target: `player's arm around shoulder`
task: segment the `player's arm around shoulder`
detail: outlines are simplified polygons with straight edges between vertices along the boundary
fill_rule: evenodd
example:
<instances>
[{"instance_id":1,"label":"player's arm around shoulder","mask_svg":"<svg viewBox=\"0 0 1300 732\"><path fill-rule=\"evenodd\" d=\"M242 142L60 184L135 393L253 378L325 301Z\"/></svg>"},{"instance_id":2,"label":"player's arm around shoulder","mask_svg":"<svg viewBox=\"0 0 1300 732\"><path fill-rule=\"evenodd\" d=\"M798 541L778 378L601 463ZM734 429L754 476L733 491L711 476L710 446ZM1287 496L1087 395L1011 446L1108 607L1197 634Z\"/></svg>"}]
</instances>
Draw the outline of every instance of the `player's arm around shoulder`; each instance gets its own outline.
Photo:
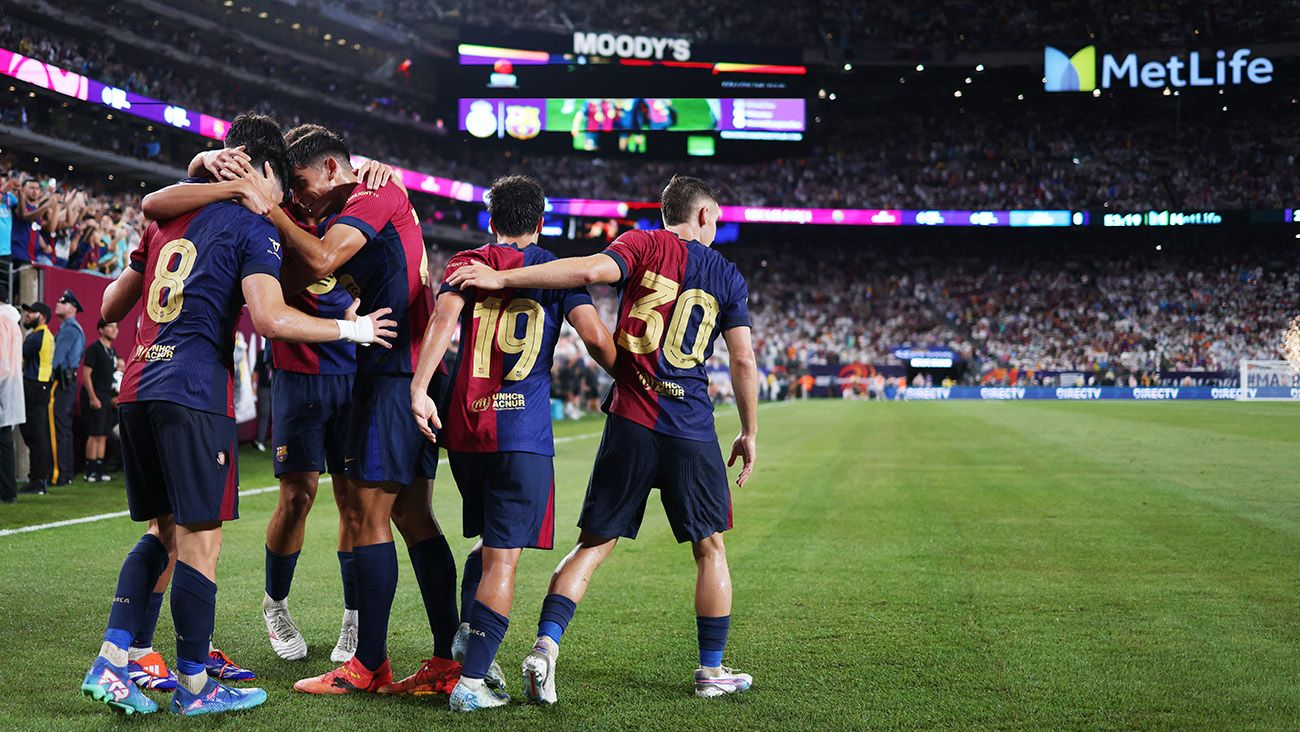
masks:
<instances>
[{"instance_id":1,"label":"player's arm around shoulder","mask_svg":"<svg viewBox=\"0 0 1300 732\"><path fill-rule=\"evenodd\" d=\"M448 283L462 289L472 287L489 291L510 288L566 289L596 284L613 284L621 281L623 274L621 268L610 256L601 253L588 256L557 259L540 264L503 271L497 271L483 263L469 264L458 269L448 277Z\"/></svg>"},{"instance_id":2,"label":"player's arm around shoulder","mask_svg":"<svg viewBox=\"0 0 1300 732\"><path fill-rule=\"evenodd\" d=\"M751 329L748 325L730 327L722 333L728 348L730 373L741 424L741 431L733 441L728 467L732 466L739 457L742 462L742 469L736 481L738 486L743 486L752 472L756 457L758 376L752 344Z\"/></svg>"}]
</instances>

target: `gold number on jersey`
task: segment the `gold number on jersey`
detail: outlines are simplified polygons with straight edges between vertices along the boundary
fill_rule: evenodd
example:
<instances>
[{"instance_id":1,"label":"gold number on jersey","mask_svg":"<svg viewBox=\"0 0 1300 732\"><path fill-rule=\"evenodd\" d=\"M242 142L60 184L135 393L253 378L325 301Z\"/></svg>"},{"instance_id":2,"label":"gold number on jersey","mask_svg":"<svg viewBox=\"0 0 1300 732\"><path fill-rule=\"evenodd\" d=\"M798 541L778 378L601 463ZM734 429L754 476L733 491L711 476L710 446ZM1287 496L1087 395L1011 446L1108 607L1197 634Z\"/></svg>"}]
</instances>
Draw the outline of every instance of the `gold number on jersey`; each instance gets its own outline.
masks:
<instances>
[{"instance_id":1,"label":"gold number on jersey","mask_svg":"<svg viewBox=\"0 0 1300 732\"><path fill-rule=\"evenodd\" d=\"M507 381L519 381L528 376L535 364L540 351L545 312L541 304L531 299L519 298L513 300L502 310L502 298L490 297L474 305L473 318L480 320L474 341L471 375L476 378L488 378L491 374L491 350L494 344L501 353L521 354L514 367L502 378ZM517 337L518 319L522 316L526 318L523 338Z\"/></svg>"},{"instance_id":2,"label":"gold number on jersey","mask_svg":"<svg viewBox=\"0 0 1300 732\"><path fill-rule=\"evenodd\" d=\"M332 274L310 285L306 288L308 292L317 295L321 295L329 293L335 288L337 281L336 276Z\"/></svg>"},{"instance_id":3,"label":"gold number on jersey","mask_svg":"<svg viewBox=\"0 0 1300 732\"><path fill-rule=\"evenodd\" d=\"M704 363L704 353L709 343L716 324L719 311L719 303L715 297L701 289L690 289L682 293L675 305L664 348L664 354L667 361L674 366L685 370ZM694 310L698 305L703 314L697 330L694 342L688 352L683 350L685 336L688 325Z\"/></svg>"},{"instance_id":4,"label":"gold number on jersey","mask_svg":"<svg viewBox=\"0 0 1300 732\"><path fill-rule=\"evenodd\" d=\"M183 305L185 280L192 271L197 254L197 249L191 240L180 238L169 242L162 247L157 257L153 281L150 287L146 304L147 313L154 322L159 324L174 321L179 315Z\"/></svg>"},{"instance_id":5,"label":"gold number on jersey","mask_svg":"<svg viewBox=\"0 0 1300 732\"><path fill-rule=\"evenodd\" d=\"M500 316L502 300L497 297L489 297L482 301L474 303L473 318L480 321L475 337L472 355L472 376L476 378L486 378L490 377L491 355L491 349Z\"/></svg>"},{"instance_id":6,"label":"gold number on jersey","mask_svg":"<svg viewBox=\"0 0 1300 732\"><path fill-rule=\"evenodd\" d=\"M628 316L644 322L644 333L639 336L632 336L626 328L620 328L617 337L617 344L633 354L644 354L651 353L658 349L663 332L664 324L663 316L655 309L676 299L679 288L678 283L657 273L646 271L640 284L651 290L632 304Z\"/></svg>"}]
</instances>

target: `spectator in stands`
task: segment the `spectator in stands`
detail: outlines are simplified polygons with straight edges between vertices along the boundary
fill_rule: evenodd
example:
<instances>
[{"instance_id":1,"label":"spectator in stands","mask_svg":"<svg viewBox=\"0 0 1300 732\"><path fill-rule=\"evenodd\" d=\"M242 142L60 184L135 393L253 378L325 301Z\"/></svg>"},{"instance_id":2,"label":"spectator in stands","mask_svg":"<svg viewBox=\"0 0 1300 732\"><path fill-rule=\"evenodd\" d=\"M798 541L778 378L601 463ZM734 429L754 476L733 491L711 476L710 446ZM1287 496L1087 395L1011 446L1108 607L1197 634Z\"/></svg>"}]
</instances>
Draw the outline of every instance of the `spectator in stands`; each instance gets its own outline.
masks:
<instances>
[{"instance_id":1,"label":"spectator in stands","mask_svg":"<svg viewBox=\"0 0 1300 732\"><path fill-rule=\"evenodd\" d=\"M81 409L83 424L87 438L85 453L87 482L108 481L112 479L104 464L108 436L112 428L115 411L114 383L116 375L118 357L112 345L118 334L118 324L101 319L97 322L98 339L87 348L82 371L83 396Z\"/></svg>"},{"instance_id":2,"label":"spectator in stands","mask_svg":"<svg viewBox=\"0 0 1300 732\"><path fill-rule=\"evenodd\" d=\"M273 367L271 341L267 339L262 339L263 347L262 352L256 355L252 378L257 414L257 430L253 446L260 452L264 452L271 436L272 394Z\"/></svg>"},{"instance_id":3,"label":"spectator in stands","mask_svg":"<svg viewBox=\"0 0 1300 732\"><path fill-rule=\"evenodd\" d=\"M72 290L65 290L55 305L54 312L60 320L60 326L54 339L53 373L54 377L53 404L53 420L55 435L53 446L53 485L58 486L70 485L73 481L75 452L73 444L72 418L76 399L77 374L80 369L85 349L85 333L76 316L84 310Z\"/></svg>"},{"instance_id":4,"label":"spectator in stands","mask_svg":"<svg viewBox=\"0 0 1300 732\"><path fill-rule=\"evenodd\" d=\"M20 325L21 314L9 302L9 292L6 282L0 280L0 503L13 503L17 497L17 476L16 453L13 435L13 426L25 423L25 401L23 396L22 357L23 338Z\"/></svg>"},{"instance_id":5,"label":"spectator in stands","mask_svg":"<svg viewBox=\"0 0 1300 732\"><path fill-rule=\"evenodd\" d=\"M30 455L29 482L19 491L23 493L47 494L52 468L51 394L53 375L54 338L47 327L52 313L46 303L36 302L22 307L25 327L30 330L23 344L23 377L26 420L19 429Z\"/></svg>"},{"instance_id":6,"label":"spectator in stands","mask_svg":"<svg viewBox=\"0 0 1300 732\"><path fill-rule=\"evenodd\" d=\"M18 203L18 199L14 192L19 184L17 171L10 169L0 183L0 283L8 288L10 279L11 263L12 236L14 219L14 209Z\"/></svg>"}]
</instances>

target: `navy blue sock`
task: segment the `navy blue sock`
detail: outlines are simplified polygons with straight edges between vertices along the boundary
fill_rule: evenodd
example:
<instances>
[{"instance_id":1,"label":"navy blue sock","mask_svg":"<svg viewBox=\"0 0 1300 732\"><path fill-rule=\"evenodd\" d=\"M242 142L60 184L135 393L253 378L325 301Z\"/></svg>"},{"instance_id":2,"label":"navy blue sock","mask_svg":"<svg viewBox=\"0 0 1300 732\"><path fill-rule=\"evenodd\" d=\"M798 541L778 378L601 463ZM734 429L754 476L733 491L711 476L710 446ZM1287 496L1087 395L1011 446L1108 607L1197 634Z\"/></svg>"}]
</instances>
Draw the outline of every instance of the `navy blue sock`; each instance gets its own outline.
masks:
<instances>
[{"instance_id":1,"label":"navy blue sock","mask_svg":"<svg viewBox=\"0 0 1300 732\"><path fill-rule=\"evenodd\" d=\"M469 622L475 597L482 575L482 552L471 552L466 559L462 573L460 603L462 622Z\"/></svg>"},{"instance_id":2,"label":"navy blue sock","mask_svg":"<svg viewBox=\"0 0 1300 732\"><path fill-rule=\"evenodd\" d=\"M168 563L168 554L162 542L152 534L145 534L130 551L123 562L109 615L105 639L124 649L128 648L147 611L149 595ZM125 635L125 642L119 642Z\"/></svg>"},{"instance_id":3,"label":"navy blue sock","mask_svg":"<svg viewBox=\"0 0 1300 732\"><path fill-rule=\"evenodd\" d=\"M423 541L409 548L409 554L428 617L434 640L434 656L446 659L451 659L451 644L460 625L456 603L456 570L453 556L444 536L439 535Z\"/></svg>"},{"instance_id":4,"label":"navy blue sock","mask_svg":"<svg viewBox=\"0 0 1300 732\"><path fill-rule=\"evenodd\" d=\"M265 592L272 600L280 601L288 596L300 551L285 555L275 554L268 547L265 551Z\"/></svg>"},{"instance_id":5,"label":"navy blue sock","mask_svg":"<svg viewBox=\"0 0 1300 732\"><path fill-rule=\"evenodd\" d=\"M131 644L132 648L148 648L152 646L153 638L159 618L164 595L162 592L152 592L149 597L144 615Z\"/></svg>"},{"instance_id":6,"label":"navy blue sock","mask_svg":"<svg viewBox=\"0 0 1300 732\"><path fill-rule=\"evenodd\" d=\"M484 678L508 629L509 618L494 611L475 599L472 605L472 609L469 621L470 630L465 659L462 670L462 676L473 679L480 679Z\"/></svg>"},{"instance_id":7,"label":"navy blue sock","mask_svg":"<svg viewBox=\"0 0 1300 732\"><path fill-rule=\"evenodd\" d=\"M697 631L700 665L704 667L716 667L721 665L730 624L730 615L718 617L709 617L697 616Z\"/></svg>"},{"instance_id":8,"label":"navy blue sock","mask_svg":"<svg viewBox=\"0 0 1300 732\"><path fill-rule=\"evenodd\" d=\"M353 551L357 596L358 622L358 641L355 658L370 671L378 670L386 658L386 641L390 612L397 585L398 569L394 542L353 547Z\"/></svg>"},{"instance_id":9,"label":"navy blue sock","mask_svg":"<svg viewBox=\"0 0 1300 732\"><path fill-rule=\"evenodd\" d=\"M354 564L354 560L352 552L337 551L343 587L344 606L348 611L357 609L356 598L356 588Z\"/></svg>"},{"instance_id":10,"label":"navy blue sock","mask_svg":"<svg viewBox=\"0 0 1300 732\"><path fill-rule=\"evenodd\" d=\"M177 668L187 674L200 673L207 659L214 627L217 586L196 569L181 561L177 561L172 581L171 608L177 639Z\"/></svg>"},{"instance_id":11,"label":"navy blue sock","mask_svg":"<svg viewBox=\"0 0 1300 732\"><path fill-rule=\"evenodd\" d=\"M544 599L538 625L538 636L548 636L558 645L564 633L576 610L576 603L567 597L559 594L549 594Z\"/></svg>"}]
</instances>

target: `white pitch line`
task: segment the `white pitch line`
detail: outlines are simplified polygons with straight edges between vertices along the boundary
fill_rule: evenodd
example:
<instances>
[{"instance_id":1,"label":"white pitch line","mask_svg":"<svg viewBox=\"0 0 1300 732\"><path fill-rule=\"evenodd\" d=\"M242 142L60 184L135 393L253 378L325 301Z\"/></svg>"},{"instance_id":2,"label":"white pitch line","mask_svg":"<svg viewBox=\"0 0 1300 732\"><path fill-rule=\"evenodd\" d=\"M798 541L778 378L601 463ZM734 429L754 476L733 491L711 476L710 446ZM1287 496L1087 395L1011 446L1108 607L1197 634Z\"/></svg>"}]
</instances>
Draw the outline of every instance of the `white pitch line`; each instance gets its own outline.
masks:
<instances>
[{"instance_id":1,"label":"white pitch line","mask_svg":"<svg viewBox=\"0 0 1300 732\"><path fill-rule=\"evenodd\" d=\"M95 522L129 516L129 511L119 511L47 523L0 530L0 537L8 536L50 529ZM600 436L602 432L591 432L577 435L567 436L553 439L556 445ZM242 490L238 494L243 497L267 493L279 490L279 485ZM767 402L759 404L759 408L769 408L788 405L793 402ZM327 475L320 478L320 483L331 482L331 478ZM439 466L448 464L448 458L439 459ZM715 413L715 419L719 416Z\"/></svg>"},{"instance_id":2,"label":"white pitch line","mask_svg":"<svg viewBox=\"0 0 1300 732\"><path fill-rule=\"evenodd\" d=\"M0 537L88 523L130 516L128 511L113 512L15 528L0 530ZM240 490L239 497L244 497L279 491L279 485ZM592 432L577 435L561 437L554 440L556 445L599 436L601 432ZM327 483L332 481L331 477L327 475L320 478L319 483ZM448 458L443 458L439 460L440 467L448 464Z\"/></svg>"}]
</instances>

